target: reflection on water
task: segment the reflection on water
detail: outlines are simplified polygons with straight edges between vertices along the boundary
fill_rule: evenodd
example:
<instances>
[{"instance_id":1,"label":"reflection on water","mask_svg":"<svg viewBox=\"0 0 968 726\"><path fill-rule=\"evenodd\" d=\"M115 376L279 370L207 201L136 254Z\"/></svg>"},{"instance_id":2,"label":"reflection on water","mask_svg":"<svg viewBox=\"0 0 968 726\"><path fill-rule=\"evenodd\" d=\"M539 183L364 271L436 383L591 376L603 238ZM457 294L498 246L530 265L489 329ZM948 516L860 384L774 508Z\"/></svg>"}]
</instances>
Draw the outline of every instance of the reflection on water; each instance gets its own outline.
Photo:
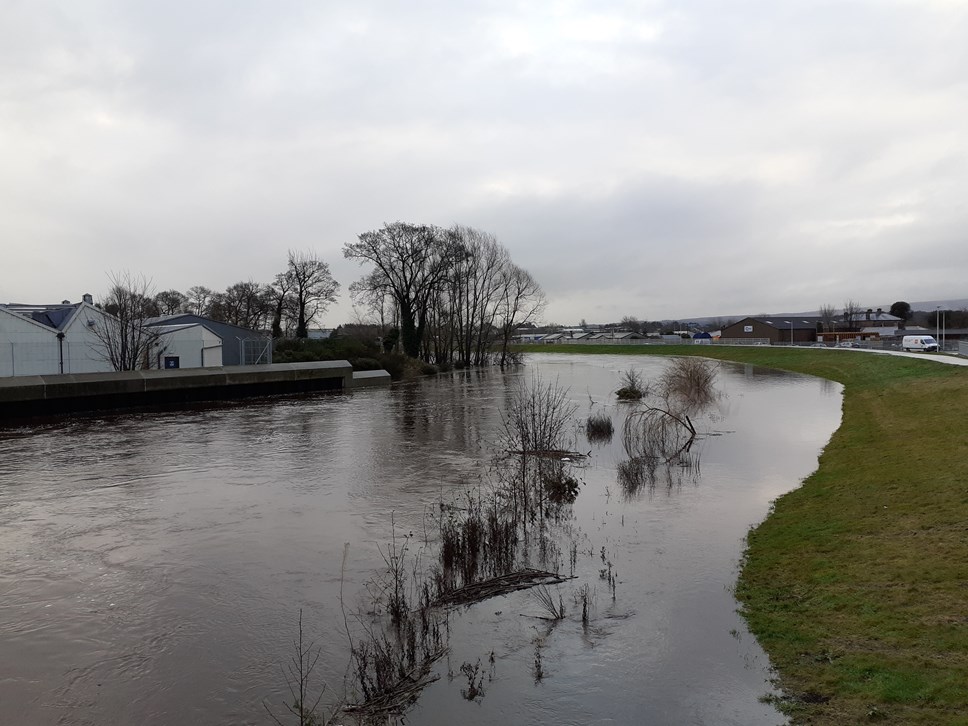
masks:
<instances>
[{"instance_id":1,"label":"reflection on water","mask_svg":"<svg viewBox=\"0 0 968 726\"><path fill-rule=\"evenodd\" d=\"M179 412L116 415L0 432L0 724L260 724L269 721L261 702L280 703L286 693L281 673L302 607L307 635L323 647L322 675L335 695L340 689L348 660L339 594L352 611L367 579L381 563L380 546L388 540L390 519L422 543L429 509L442 497L488 478L489 453L497 439L510 381L524 372L472 371L382 390L262 401ZM654 378L664 363L625 356L534 356L530 366L568 389L579 410L574 436L592 456L564 538L575 543L575 580L553 593L566 607L566 619L552 625L538 618L542 608L528 591L484 602L451 617L451 652L408 720L414 724L489 723L777 723L781 717L756 699L769 690L766 659L738 618L730 592L746 529L766 515L770 500L793 487L815 467L817 454L839 421L840 388L828 381L724 365L717 382L725 395L711 414L698 418L701 476L623 497L616 469L625 457L618 435L608 444L587 444L582 432L589 411L607 411L620 429L626 410L612 401L621 371L633 366ZM462 664L485 664L482 696L468 701ZM588 586L588 622L583 624L577 591ZM345 572L340 573L345 543L349 543ZM537 654L543 677L534 678Z\"/></svg>"}]
</instances>

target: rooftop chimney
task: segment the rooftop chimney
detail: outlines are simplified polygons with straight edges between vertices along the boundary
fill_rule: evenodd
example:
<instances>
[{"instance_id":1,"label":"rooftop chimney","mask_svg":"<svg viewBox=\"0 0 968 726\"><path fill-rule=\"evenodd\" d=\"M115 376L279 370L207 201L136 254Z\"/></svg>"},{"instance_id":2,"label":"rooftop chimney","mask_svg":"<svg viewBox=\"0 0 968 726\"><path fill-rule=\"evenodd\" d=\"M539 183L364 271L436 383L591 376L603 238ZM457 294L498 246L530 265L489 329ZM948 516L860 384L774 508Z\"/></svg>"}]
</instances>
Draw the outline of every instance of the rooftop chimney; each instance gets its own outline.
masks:
<instances>
[{"instance_id":1,"label":"rooftop chimney","mask_svg":"<svg viewBox=\"0 0 968 726\"><path fill-rule=\"evenodd\" d=\"M93 298L91 294L90 294L85 293L82 297L83 302L89 304L93 304Z\"/></svg>"}]
</instances>

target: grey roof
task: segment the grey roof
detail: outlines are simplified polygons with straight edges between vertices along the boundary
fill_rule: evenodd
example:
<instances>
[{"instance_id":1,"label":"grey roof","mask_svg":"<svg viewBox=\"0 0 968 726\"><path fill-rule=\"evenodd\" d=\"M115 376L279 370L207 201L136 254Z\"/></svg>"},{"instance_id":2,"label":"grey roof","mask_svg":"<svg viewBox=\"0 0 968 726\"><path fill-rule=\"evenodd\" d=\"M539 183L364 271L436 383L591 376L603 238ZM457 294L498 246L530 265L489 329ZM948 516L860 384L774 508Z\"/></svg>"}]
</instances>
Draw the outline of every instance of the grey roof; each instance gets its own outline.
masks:
<instances>
[{"instance_id":1,"label":"grey roof","mask_svg":"<svg viewBox=\"0 0 968 726\"><path fill-rule=\"evenodd\" d=\"M2 306L9 311L17 313L55 330L62 330L82 303L73 304L37 305L19 304L13 303Z\"/></svg>"},{"instance_id":2,"label":"grey roof","mask_svg":"<svg viewBox=\"0 0 968 726\"><path fill-rule=\"evenodd\" d=\"M752 316L743 320L753 320L776 328L789 330L792 324L793 329L805 329L816 330L817 325L824 320L818 316ZM734 324L734 326L745 321L741 320Z\"/></svg>"},{"instance_id":3,"label":"grey roof","mask_svg":"<svg viewBox=\"0 0 968 726\"><path fill-rule=\"evenodd\" d=\"M163 334L171 333L196 327L199 327L207 330L217 337L220 337L206 325L199 323L189 323L174 324L154 323L148 323L145 325Z\"/></svg>"},{"instance_id":4,"label":"grey roof","mask_svg":"<svg viewBox=\"0 0 968 726\"><path fill-rule=\"evenodd\" d=\"M219 327L230 328L246 335L243 337L254 337L267 338L267 335L259 331L232 324L214 320L190 313L179 313L171 315L160 316L147 319L144 324L151 326L162 325L195 324L200 324L205 326L221 337L226 337L217 331Z\"/></svg>"}]
</instances>

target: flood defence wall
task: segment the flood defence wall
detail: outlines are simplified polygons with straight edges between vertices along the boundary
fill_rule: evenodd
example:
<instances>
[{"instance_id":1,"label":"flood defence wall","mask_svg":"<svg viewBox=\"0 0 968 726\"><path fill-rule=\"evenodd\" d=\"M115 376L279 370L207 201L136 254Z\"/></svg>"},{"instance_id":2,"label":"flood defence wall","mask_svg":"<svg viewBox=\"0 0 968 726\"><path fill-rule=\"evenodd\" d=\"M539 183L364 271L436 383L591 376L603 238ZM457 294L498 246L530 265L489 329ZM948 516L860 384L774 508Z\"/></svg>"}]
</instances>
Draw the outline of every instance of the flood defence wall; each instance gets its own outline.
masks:
<instances>
[{"instance_id":1,"label":"flood defence wall","mask_svg":"<svg viewBox=\"0 0 968 726\"><path fill-rule=\"evenodd\" d=\"M31 376L0 378L0 419L17 419L77 412L146 407L173 407L203 401L230 400L249 397L321 391L347 391L354 387L353 368L346 360L228 367ZM382 371L370 373L363 385L389 384L389 375Z\"/></svg>"}]
</instances>

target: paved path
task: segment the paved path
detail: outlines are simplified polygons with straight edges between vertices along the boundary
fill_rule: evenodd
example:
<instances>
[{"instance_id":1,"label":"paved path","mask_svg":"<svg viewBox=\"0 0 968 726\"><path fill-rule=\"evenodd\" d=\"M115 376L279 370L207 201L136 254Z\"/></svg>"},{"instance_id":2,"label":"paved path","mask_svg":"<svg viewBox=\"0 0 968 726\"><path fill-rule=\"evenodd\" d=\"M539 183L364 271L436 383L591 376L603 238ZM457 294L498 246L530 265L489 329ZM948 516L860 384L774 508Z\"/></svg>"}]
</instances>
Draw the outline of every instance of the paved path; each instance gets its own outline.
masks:
<instances>
[{"instance_id":1,"label":"paved path","mask_svg":"<svg viewBox=\"0 0 968 726\"><path fill-rule=\"evenodd\" d=\"M865 352L886 355L891 355L915 358L951 365L968 366L968 357L963 357L954 355L933 353L913 353L901 351L891 351L868 349L838 348L837 350L846 353L850 352L857 353L861 353Z\"/></svg>"}]
</instances>

